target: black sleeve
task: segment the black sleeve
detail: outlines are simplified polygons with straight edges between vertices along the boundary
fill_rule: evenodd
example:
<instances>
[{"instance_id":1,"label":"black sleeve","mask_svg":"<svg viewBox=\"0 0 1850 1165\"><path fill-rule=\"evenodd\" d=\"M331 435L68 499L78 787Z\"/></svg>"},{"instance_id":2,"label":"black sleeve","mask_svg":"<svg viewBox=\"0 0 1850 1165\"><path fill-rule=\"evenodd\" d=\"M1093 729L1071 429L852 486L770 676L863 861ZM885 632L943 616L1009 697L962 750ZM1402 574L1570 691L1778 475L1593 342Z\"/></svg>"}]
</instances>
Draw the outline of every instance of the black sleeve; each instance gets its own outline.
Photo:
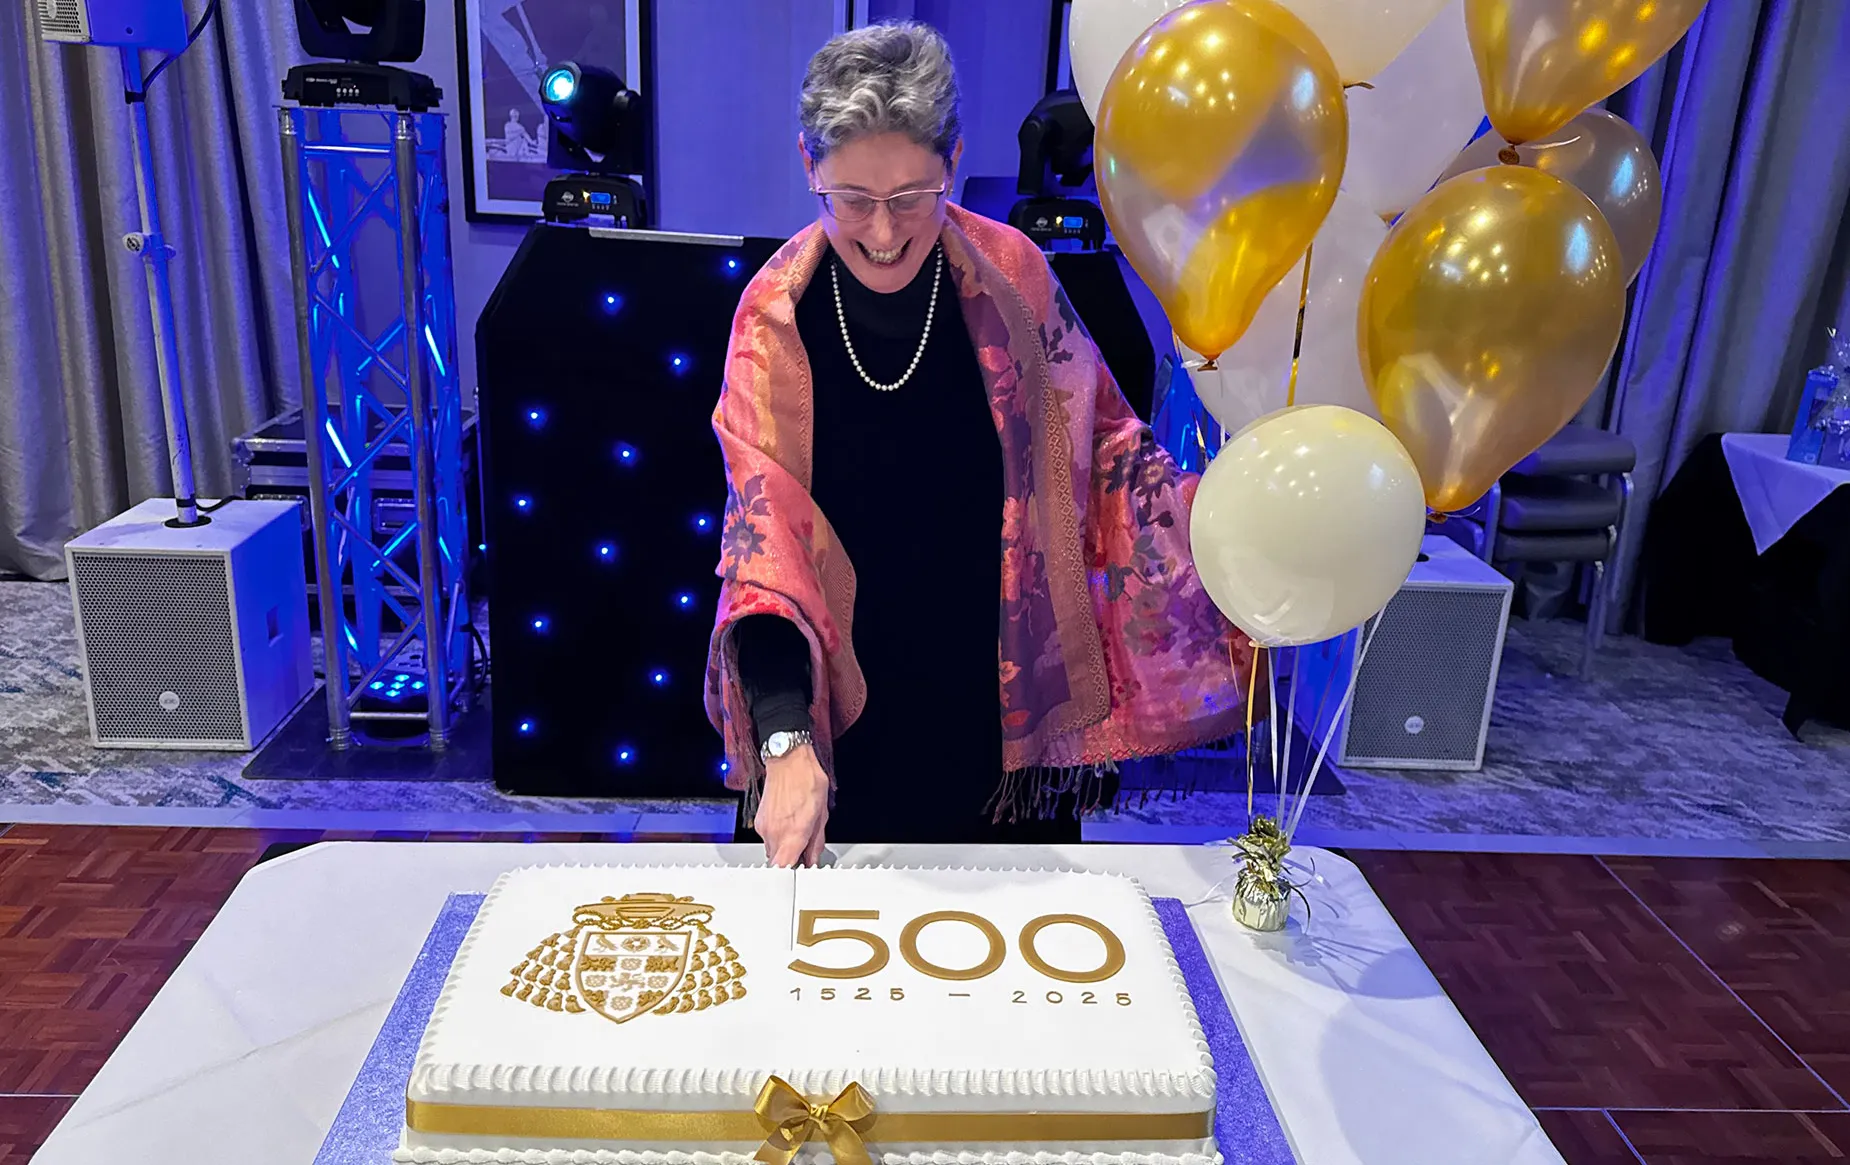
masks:
<instances>
[{"instance_id":1,"label":"black sleeve","mask_svg":"<svg viewBox=\"0 0 1850 1165\"><path fill-rule=\"evenodd\" d=\"M808 641L792 622L777 615L746 615L734 629L738 669L759 744L776 732L811 730L812 689Z\"/></svg>"}]
</instances>

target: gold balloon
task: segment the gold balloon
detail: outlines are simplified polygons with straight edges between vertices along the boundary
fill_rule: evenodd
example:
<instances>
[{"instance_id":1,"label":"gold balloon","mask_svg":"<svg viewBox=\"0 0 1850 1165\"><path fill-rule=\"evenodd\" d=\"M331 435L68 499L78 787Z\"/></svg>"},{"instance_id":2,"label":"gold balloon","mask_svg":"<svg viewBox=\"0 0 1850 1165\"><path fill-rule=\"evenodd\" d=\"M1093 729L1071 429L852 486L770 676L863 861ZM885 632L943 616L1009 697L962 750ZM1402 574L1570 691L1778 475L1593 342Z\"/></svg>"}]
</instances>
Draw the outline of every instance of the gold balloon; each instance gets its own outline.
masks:
<instances>
[{"instance_id":1,"label":"gold balloon","mask_svg":"<svg viewBox=\"0 0 1850 1165\"><path fill-rule=\"evenodd\" d=\"M1428 505L1441 512L1460 510L1482 496L1499 477L1570 421L1596 387L1616 347L1623 319L1625 287L1617 241L1593 202L1566 182L1526 166L1502 165L1468 173L1443 183L1405 213L1376 255L1364 284L1358 318L1358 339L1364 375L1386 426L1399 438L1419 468Z\"/></svg>"},{"instance_id":2,"label":"gold balloon","mask_svg":"<svg viewBox=\"0 0 1850 1165\"><path fill-rule=\"evenodd\" d=\"M1581 111L1624 87L1670 50L1693 23L1707 0L1465 0L1467 26L1490 122L1505 139L1518 145L1553 133Z\"/></svg>"},{"instance_id":3,"label":"gold balloon","mask_svg":"<svg viewBox=\"0 0 1850 1165\"><path fill-rule=\"evenodd\" d=\"M1626 121L1603 109L1589 109L1575 116L1561 129L1516 148L1521 162L1567 181L1589 197L1600 210L1619 243L1625 282L1635 279L1651 249L1659 227L1662 204L1662 185L1659 167L1647 141ZM1475 169L1497 165L1502 144L1497 135L1488 133L1469 144L1442 176L1440 181Z\"/></svg>"},{"instance_id":4,"label":"gold balloon","mask_svg":"<svg viewBox=\"0 0 1850 1165\"><path fill-rule=\"evenodd\" d=\"M1328 53L1300 20L1271 0L1199 0L1161 18L1128 50L1107 84L1098 111L1094 150L1100 200L1121 249L1163 304L1176 332L1187 345L1211 359L1242 335L1267 293L1301 258L1336 197L1347 149L1347 116L1340 80Z\"/></svg>"}]
</instances>

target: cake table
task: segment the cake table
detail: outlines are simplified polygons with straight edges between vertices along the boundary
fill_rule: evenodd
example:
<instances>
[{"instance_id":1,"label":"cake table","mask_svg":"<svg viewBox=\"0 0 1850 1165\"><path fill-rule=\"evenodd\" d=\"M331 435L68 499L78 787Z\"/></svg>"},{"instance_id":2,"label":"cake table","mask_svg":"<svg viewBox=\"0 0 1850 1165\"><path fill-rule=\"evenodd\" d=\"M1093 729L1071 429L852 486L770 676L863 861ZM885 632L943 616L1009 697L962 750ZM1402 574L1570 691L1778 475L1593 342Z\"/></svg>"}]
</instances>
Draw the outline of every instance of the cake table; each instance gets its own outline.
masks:
<instances>
[{"instance_id":1,"label":"cake table","mask_svg":"<svg viewBox=\"0 0 1850 1165\"><path fill-rule=\"evenodd\" d=\"M246 1165L253 1161L313 1161L437 915L453 892L483 892L503 871L540 863L655 864L758 864L763 851L747 846L362 843L322 843L254 868L35 1158L38 1165L135 1161L149 1165ZM1151 892L1185 903L1291 1148L1303 1165L1480 1165L1560 1165L1561 1158L1356 869L1335 855L1310 850L1318 878L1304 888L1313 910L1306 928L1300 906L1288 931L1270 936L1247 931L1231 920L1223 893L1232 862L1225 848L1170 846L971 847L849 846L837 854L841 865L1061 867L1132 875Z\"/></svg>"}]
</instances>

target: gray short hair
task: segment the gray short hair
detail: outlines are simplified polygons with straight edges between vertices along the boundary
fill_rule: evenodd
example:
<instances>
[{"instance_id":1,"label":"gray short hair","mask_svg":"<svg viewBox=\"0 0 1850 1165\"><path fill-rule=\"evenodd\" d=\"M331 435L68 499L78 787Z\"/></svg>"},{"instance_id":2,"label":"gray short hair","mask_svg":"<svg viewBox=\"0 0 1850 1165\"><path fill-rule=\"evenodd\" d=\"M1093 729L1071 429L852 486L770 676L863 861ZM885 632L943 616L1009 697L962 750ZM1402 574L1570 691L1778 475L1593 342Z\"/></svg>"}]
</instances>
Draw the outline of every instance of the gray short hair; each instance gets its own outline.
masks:
<instances>
[{"instance_id":1,"label":"gray short hair","mask_svg":"<svg viewBox=\"0 0 1850 1165\"><path fill-rule=\"evenodd\" d=\"M801 90L800 121L808 153L815 162L852 138L869 134L898 133L950 160L961 135L958 85L949 48L941 34L929 25L910 21L879 24L837 35L818 50L809 63Z\"/></svg>"}]
</instances>

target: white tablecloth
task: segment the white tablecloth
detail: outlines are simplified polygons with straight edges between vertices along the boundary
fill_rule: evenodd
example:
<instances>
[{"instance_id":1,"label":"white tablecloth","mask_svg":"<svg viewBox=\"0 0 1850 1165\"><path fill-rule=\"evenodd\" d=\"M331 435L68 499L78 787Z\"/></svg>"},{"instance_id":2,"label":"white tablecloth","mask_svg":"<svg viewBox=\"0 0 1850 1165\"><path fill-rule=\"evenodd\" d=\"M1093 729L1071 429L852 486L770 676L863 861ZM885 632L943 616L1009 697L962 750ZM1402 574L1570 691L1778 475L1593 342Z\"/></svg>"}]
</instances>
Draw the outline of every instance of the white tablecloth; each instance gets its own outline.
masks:
<instances>
[{"instance_id":1,"label":"white tablecloth","mask_svg":"<svg viewBox=\"0 0 1850 1165\"><path fill-rule=\"evenodd\" d=\"M1836 488L1850 483L1850 471L1790 462L1784 457L1790 439L1784 435L1729 433L1722 436L1722 446L1739 499L1754 539L1756 552L1762 554Z\"/></svg>"},{"instance_id":2,"label":"white tablecloth","mask_svg":"<svg viewBox=\"0 0 1850 1165\"><path fill-rule=\"evenodd\" d=\"M755 847L699 845L570 845L329 843L296 852L252 870L35 1159L36 1165L305 1165L314 1157L443 901L453 891L485 891L503 870L542 862L752 864L763 856ZM1211 890L1231 870L1227 849L1180 846L960 847L846 847L840 864L1060 866L1134 874L1154 893L1186 903L1300 1165L1561 1165L1561 1158L1357 870L1342 858L1312 850L1319 879L1306 888L1314 912L1308 927L1265 936L1241 929Z\"/></svg>"}]
</instances>

